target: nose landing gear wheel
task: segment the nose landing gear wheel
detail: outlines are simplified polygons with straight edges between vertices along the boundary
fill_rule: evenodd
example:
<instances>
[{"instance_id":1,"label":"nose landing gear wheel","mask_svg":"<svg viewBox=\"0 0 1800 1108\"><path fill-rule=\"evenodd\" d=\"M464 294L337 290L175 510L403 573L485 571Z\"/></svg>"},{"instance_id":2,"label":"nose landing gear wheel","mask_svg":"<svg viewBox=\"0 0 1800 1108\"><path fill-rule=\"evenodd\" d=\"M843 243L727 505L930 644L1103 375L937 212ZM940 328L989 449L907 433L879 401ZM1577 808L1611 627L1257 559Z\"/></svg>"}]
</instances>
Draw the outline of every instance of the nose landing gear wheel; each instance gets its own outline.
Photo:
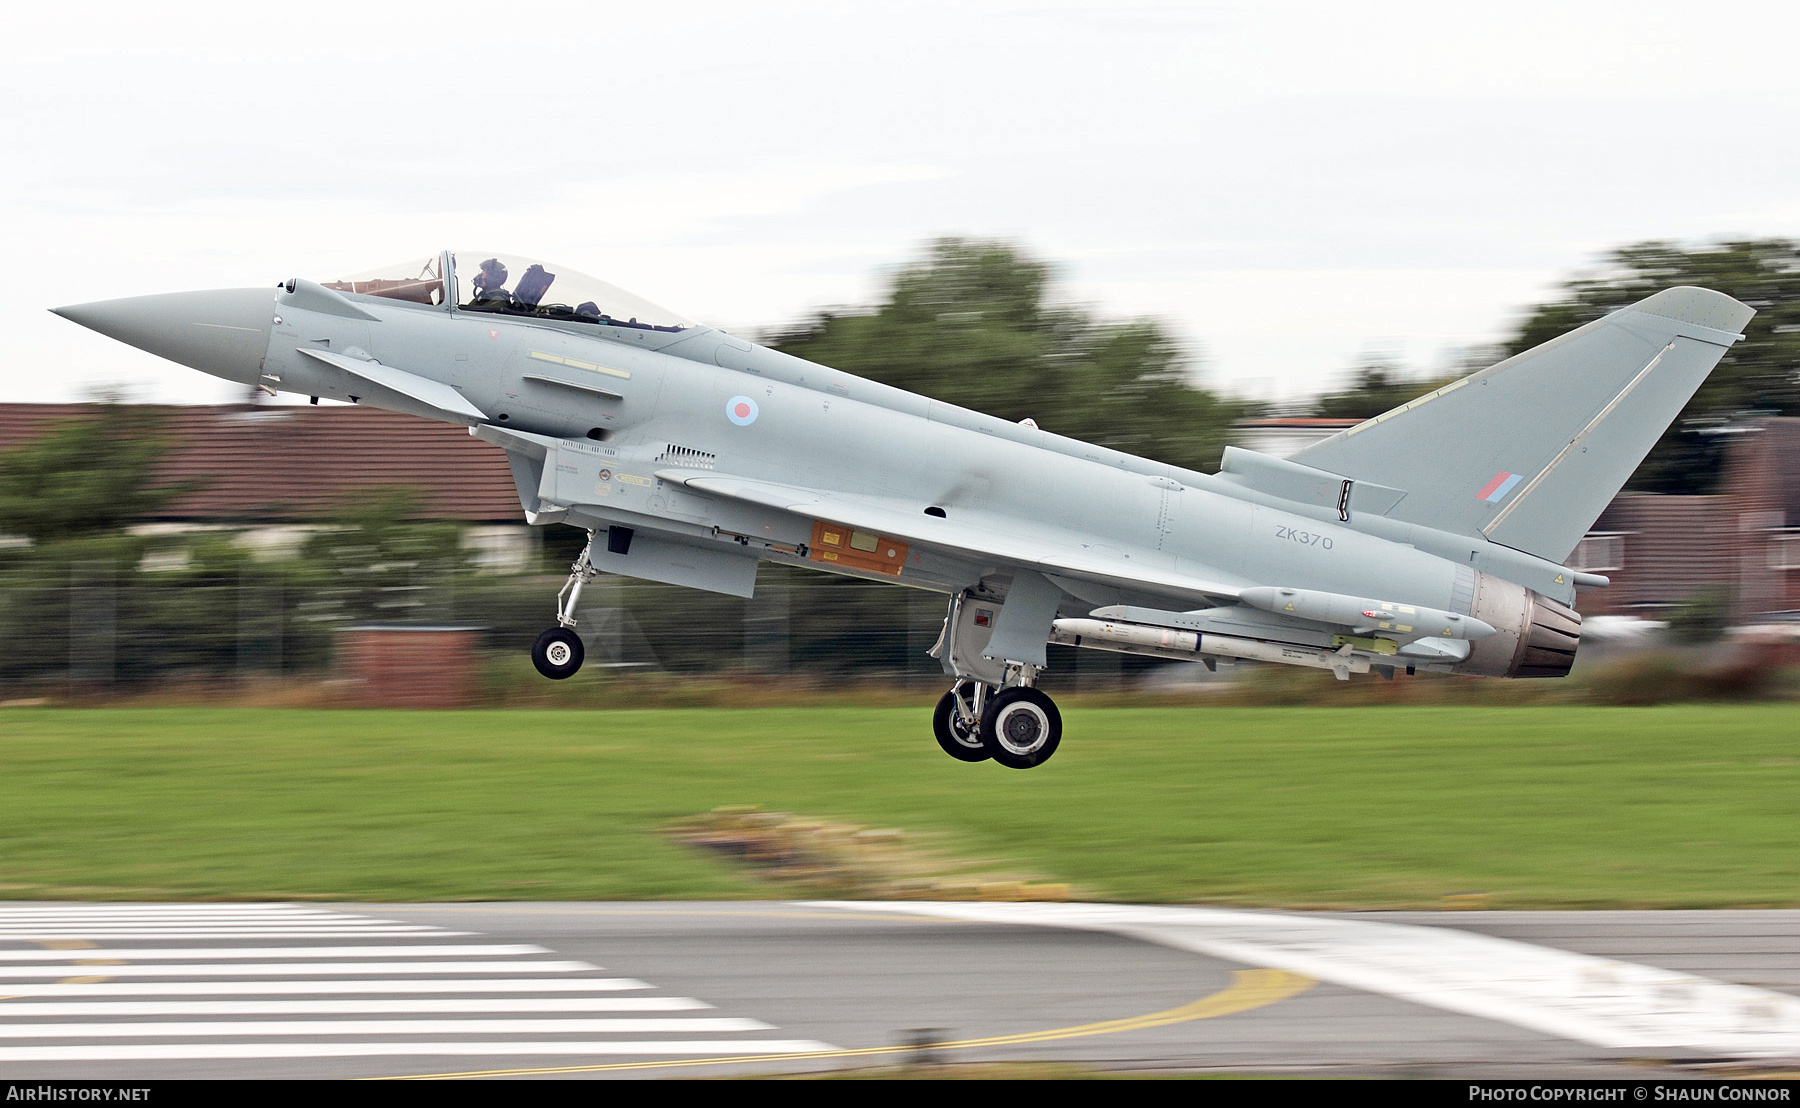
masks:
<instances>
[{"instance_id":1,"label":"nose landing gear wheel","mask_svg":"<svg viewBox=\"0 0 1800 1108\"><path fill-rule=\"evenodd\" d=\"M970 686L960 685L955 689L946 692L936 705L933 716L933 730L940 747L952 757L965 762L980 762L991 757L990 751L979 736L979 721L965 721L955 702L955 698L961 697L965 706L972 704Z\"/></svg>"},{"instance_id":2,"label":"nose landing gear wheel","mask_svg":"<svg viewBox=\"0 0 1800 1108\"><path fill-rule=\"evenodd\" d=\"M997 763L1015 769L1030 769L1047 760L1059 746L1062 729L1060 714L1050 698L1035 687L1014 687L1004 689L989 699L981 719L980 736L984 745Z\"/></svg>"},{"instance_id":3,"label":"nose landing gear wheel","mask_svg":"<svg viewBox=\"0 0 1800 1108\"><path fill-rule=\"evenodd\" d=\"M547 630L538 637L532 648L532 659L535 667L545 677L557 680L566 679L578 671L584 659L584 647L581 639L570 629L559 627Z\"/></svg>"}]
</instances>

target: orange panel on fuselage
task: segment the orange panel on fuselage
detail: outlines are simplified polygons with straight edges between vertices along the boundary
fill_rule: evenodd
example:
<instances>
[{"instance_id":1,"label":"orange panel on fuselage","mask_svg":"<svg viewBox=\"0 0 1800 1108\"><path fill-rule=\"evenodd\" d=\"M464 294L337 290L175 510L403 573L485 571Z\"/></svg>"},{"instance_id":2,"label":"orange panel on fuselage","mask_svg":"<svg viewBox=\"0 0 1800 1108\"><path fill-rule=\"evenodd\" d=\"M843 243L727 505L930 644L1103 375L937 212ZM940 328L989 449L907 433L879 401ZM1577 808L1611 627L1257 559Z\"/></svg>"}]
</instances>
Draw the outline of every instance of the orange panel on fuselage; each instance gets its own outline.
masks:
<instances>
[{"instance_id":1,"label":"orange panel on fuselage","mask_svg":"<svg viewBox=\"0 0 1800 1108\"><path fill-rule=\"evenodd\" d=\"M811 561L894 576L899 576L909 551L908 544L872 533L818 520L814 526L808 556Z\"/></svg>"}]
</instances>

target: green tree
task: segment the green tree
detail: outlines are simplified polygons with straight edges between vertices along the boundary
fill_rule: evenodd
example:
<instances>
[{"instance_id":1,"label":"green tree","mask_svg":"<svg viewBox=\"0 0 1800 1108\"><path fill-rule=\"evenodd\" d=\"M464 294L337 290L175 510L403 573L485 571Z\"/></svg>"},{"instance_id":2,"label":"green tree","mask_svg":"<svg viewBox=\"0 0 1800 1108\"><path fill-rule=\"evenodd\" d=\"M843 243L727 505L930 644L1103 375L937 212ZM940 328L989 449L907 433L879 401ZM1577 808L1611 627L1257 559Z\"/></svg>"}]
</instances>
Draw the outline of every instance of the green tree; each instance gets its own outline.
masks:
<instances>
[{"instance_id":1,"label":"green tree","mask_svg":"<svg viewBox=\"0 0 1800 1108\"><path fill-rule=\"evenodd\" d=\"M119 533L129 524L155 515L165 504L193 489L189 484L155 484L145 478L171 445L160 433L161 418L155 408L109 401L94 405L87 417L58 421L31 440L0 453L0 533L26 537L39 544Z\"/></svg>"},{"instance_id":2,"label":"green tree","mask_svg":"<svg viewBox=\"0 0 1800 1108\"><path fill-rule=\"evenodd\" d=\"M312 578L314 617L325 620L390 623L445 618L450 605L446 593L469 565L461 540L461 523L420 519L421 492L401 485L361 489L347 496L323 518L324 529L307 539L301 558Z\"/></svg>"},{"instance_id":3,"label":"green tree","mask_svg":"<svg viewBox=\"0 0 1800 1108\"><path fill-rule=\"evenodd\" d=\"M1323 418L1368 419L1386 412L1447 383L1454 378L1420 381L1408 377L1396 367L1384 361L1368 360L1358 368L1349 389L1320 397L1313 405L1312 415Z\"/></svg>"},{"instance_id":4,"label":"green tree","mask_svg":"<svg viewBox=\"0 0 1800 1108\"><path fill-rule=\"evenodd\" d=\"M0 532L32 541L0 549L0 681L60 680L70 675L84 651L98 651L113 679L130 682L184 675L242 672L246 657L261 652L251 667L264 669L318 666L325 660L329 639L318 623L297 618L295 610L307 593L288 584L299 574L295 565L261 562L223 532L133 535L130 525L152 519L200 482L157 482L156 467L172 444L162 433L162 411L108 400L93 405L79 418L56 422L29 441L0 454Z\"/></svg>"},{"instance_id":5,"label":"green tree","mask_svg":"<svg viewBox=\"0 0 1800 1108\"><path fill-rule=\"evenodd\" d=\"M826 312L771 337L776 349L864 377L1009 420L1031 418L1045 430L1198 470L1214 470L1241 407L1196 386L1181 347L1158 323L1150 320L1101 321L1081 309L1049 302L1050 268L1005 243L948 238L932 242L924 259L899 271L883 303L869 309Z\"/></svg>"},{"instance_id":6,"label":"green tree","mask_svg":"<svg viewBox=\"0 0 1800 1108\"><path fill-rule=\"evenodd\" d=\"M1704 433L1751 414L1800 415L1800 243L1782 239L1734 241L1689 248L1665 242L1645 242L1608 253L1601 271L1570 279L1557 298L1532 310L1505 348L1507 355L1523 351L1663 289L1679 285L1696 285L1732 295L1758 311L1745 330L1745 340L1733 346L1651 453L1628 487L1641 491L1700 493L1715 491L1723 450L1722 436Z\"/></svg>"}]
</instances>

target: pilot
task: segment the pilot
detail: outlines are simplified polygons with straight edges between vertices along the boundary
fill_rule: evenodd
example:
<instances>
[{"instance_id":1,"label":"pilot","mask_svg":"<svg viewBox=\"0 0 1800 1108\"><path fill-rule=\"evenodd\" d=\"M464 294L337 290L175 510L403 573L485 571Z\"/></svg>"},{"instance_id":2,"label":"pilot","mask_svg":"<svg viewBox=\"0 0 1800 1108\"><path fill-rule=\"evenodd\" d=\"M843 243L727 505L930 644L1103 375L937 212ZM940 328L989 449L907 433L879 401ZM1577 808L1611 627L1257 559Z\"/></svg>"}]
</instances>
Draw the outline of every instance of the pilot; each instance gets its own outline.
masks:
<instances>
[{"instance_id":1,"label":"pilot","mask_svg":"<svg viewBox=\"0 0 1800 1108\"><path fill-rule=\"evenodd\" d=\"M496 258L490 258L481 263L479 272L472 281L473 298L477 300L510 299L504 288L509 275L506 267Z\"/></svg>"},{"instance_id":2,"label":"pilot","mask_svg":"<svg viewBox=\"0 0 1800 1108\"><path fill-rule=\"evenodd\" d=\"M602 312L594 301L585 301L575 309L575 314L583 318L597 321L602 318Z\"/></svg>"}]
</instances>

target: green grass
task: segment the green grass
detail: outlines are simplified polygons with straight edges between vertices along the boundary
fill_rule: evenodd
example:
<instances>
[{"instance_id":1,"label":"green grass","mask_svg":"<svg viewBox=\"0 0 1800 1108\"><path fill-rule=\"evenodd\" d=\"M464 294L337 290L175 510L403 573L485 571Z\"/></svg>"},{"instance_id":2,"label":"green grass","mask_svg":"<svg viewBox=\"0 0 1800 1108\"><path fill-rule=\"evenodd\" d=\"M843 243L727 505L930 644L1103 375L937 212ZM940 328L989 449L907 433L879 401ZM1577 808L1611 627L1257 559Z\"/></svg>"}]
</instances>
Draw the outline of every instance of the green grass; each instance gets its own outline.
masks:
<instances>
[{"instance_id":1,"label":"green grass","mask_svg":"<svg viewBox=\"0 0 1800 1108\"><path fill-rule=\"evenodd\" d=\"M1075 886L1082 895L1118 900L1307 906L1434 907L1472 893L1487 907L1700 907L1800 905L1800 708L1786 705L1709 705L1635 709L1463 707L1069 709L1064 747L1050 764L1027 773L951 761L934 747L925 708L809 708L587 712L384 712L182 709L0 711L0 897L122 899L321 898L354 900L724 898L782 895L752 875L668 843L658 827L719 805L750 804L927 835L939 850Z\"/></svg>"}]
</instances>

